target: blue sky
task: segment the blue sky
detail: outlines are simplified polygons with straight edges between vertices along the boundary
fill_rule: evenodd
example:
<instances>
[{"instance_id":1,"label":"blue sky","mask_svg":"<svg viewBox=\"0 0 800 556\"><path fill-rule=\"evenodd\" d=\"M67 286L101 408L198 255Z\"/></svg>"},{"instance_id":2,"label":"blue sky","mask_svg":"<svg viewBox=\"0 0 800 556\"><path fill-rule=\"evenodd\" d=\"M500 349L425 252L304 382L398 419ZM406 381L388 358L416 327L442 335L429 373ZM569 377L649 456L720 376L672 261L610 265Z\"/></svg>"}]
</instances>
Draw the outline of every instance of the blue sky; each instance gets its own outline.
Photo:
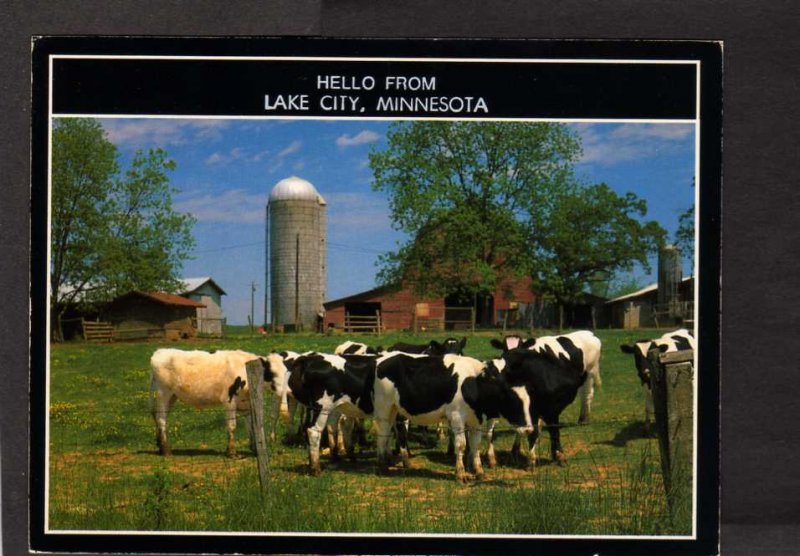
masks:
<instances>
[{"instance_id":1,"label":"blue sky","mask_svg":"<svg viewBox=\"0 0 800 556\"><path fill-rule=\"evenodd\" d=\"M167 119L102 119L108 138L118 147L125 163L138 148L163 147L177 164L171 183L181 191L174 197L175 209L195 215L195 257L184 265L184 277L211 276L229 294L223 298L223 310L230 324L245 324L250 311L250 282L256 282L255 322L263 320L264 280L265 205L269 192L278 181L293 174L313 183L328 202L328 300L375 287L377 254L393 249L404 236L392 229L385 194L372 192L367 156L370 147L384 147L388 121L358 121ZM648 219L655 219L673 236L680 214L693 203L694 149L694 126L689 124L591 124L569 124L580 134L584 153L575 170L588 183L604 182L620 193L631 191L648 201ZM643 285L656 280L639 268L634 273ZM684 275L692 271L686 264Z\"/></svg>"}]
</instances>

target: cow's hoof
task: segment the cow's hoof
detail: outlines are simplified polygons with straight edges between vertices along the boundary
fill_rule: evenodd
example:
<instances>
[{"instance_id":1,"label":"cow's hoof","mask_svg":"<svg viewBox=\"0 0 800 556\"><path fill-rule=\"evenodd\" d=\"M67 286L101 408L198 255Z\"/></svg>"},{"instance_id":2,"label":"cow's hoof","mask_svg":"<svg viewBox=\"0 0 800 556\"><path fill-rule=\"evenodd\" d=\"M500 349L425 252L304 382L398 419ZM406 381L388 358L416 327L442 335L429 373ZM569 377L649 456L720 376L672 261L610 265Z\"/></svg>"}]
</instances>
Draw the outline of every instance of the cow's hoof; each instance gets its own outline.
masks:
<instances>
[{"instance_id":1,"label":"cow's hoof","mask_svg":"<svg viewBox=\"0 0 800 556\"><path fill-rule=\"evenodd\" d=\"M487 458L487 461L488 467L492 469L496 467L497 465L496 457L492 456Z\"/></svg>"},{"instance_id":2,"label":"cow's hoof","mask_svg":"<svg viewBox=\"0 0 800 556\"><path fill-rule=\"evenodd\" d=\"M461 484L466 484L467 482L467 478L465 474L457 474L456 477L457 482L458 482Z\"/></svg>"},{"instance_id":3,"label":"cow's hoof","mask_svg":"<svg viewBox=\"0 0 800 556\"><path fill-rule=\"evenodd\" d=\"M475 473L475 479L478 481L485 481L486 479L486 474L482 471Z\"/></svg>"},{"instance_id":4,"label":"cow's hoof","mask_svg":"<svg viewBox=\"0 0 800 556\"><path fill-rule=\"evenodd\" d=\"M554 459L559 466L565 466L567 463L567 459L563 452L557 451L554 456Z\"/></svg>"},{"instance_id":5,"label":"cow's hoof","mask_svg":"<svg viewBox=\"0 0 800 556\"><path fill-rule=\"evenodd\" d=\"M318 466L311 466L309 469L309 474L312 476L316 477L321 475L321 468Z\"/></svg>"},{"instance_id":6,"label":"cow's hoof","mask_svg":"<svg viewBox=\"0 0 800 556\"><path fill-rule=\"evenodd\" d=\"M583 418L579 418L578 423L580 425L588 425L590 421L588 417L581 417Z\"/></svg>"}]
</instances>

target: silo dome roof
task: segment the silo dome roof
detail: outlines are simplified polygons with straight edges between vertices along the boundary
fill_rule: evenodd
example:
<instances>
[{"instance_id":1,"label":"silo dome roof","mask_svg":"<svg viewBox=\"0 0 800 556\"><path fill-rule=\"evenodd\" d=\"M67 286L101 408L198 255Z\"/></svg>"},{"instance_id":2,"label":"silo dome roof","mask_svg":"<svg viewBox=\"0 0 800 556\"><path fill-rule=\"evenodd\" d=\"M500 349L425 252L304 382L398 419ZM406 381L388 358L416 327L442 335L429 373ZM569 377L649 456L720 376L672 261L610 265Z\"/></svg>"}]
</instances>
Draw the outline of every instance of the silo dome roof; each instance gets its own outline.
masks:
<instances>
[{"instance_id":1,"label":"silo dome roof","mask_svg":"<svg viewBox=\"0 0 800 556\"><path fill-rule=\"evenodd\" d=\"M269 196L269 201L294 200L306 200L317 201L321 204L325 204L325 200L311 183L306 180L295 176L291 176L280 181L273 188Z\"/></svg>"}]
</instances>

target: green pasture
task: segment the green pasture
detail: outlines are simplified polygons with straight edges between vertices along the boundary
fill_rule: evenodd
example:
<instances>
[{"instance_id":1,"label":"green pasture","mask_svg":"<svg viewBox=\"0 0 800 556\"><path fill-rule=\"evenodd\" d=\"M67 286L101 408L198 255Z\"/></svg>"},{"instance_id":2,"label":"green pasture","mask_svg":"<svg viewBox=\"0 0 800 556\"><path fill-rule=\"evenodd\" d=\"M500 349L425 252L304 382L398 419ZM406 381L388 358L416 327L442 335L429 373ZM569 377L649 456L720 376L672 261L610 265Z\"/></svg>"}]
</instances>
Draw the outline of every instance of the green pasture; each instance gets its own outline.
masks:
<instances>
[{"instance_id":1,"label":"green pasture","mask_svg":"<svg viewBox=\"0 0 800 556\"><path fill-rule=\"evenodd\" d=\"M644 435L642 391L630 357L621 353L618 345L652 334L648 331L598 330L604 345L601 366L603 386L596 391L591 424L577 427L578 400L563 415L562 443L570 463L562 468L549 462L549 437L543 433L538 451L541 465L530 471L507 458L514 435L507 429L497 433L498 468L487 469L487 480L456 483L453 458L446 456L446 444L417 430L411 436L412 469L392 468L387 475L376 475L374 442L362 449L356 462L329 463L323 455L323 475L314 478L306 472L307 451L282 440L269 444L271 482L264 497L259 493L257 468L241 418L237 430L239 458L225 457L226 433L221 409L196 410L177 402L169 418L169 434L174 456L162 459L156 452L155 429L149 411L149 357L155 349L166 346L187 349L242 349L263 354L275 349L331 351L346 338L387 346L398 340L420 342L446 335L394 333L382 336L252 335L247 328L235 328L223 339L206 339L183 342L90 344L84 342L51 345L50 377L49 526L51 530L103 530L478 533L620 535L682 535L691 534L691 501L683 500L680 510L669 517L662 485L657 440ZM487 332L469 336L465 354L485 360L497 354L488 341L500 332Z\"/></svg>"}]
</instances>

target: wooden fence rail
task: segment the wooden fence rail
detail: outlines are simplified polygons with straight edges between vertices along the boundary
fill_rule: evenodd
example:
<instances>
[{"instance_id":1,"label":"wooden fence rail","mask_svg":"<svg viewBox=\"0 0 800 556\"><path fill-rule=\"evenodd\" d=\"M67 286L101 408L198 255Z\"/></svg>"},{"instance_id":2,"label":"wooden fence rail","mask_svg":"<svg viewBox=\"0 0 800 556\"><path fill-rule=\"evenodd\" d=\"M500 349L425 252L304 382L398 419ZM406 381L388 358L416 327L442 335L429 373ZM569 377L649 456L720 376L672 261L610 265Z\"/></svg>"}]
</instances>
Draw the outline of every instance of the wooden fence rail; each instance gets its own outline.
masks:
<instances>
[{"instance_id":1,"label":"wooden fence rail","mask_svg":"<svg viewBox=\"0 0 800 556\"><path fill-rule=\"evenodd\" d=\"M380 310L373 316L369 315L367 316L351 315L346 312L344 326L344 331L351 333L375 333L379 335L382 334L383 326Z\"/></svg>"},{"instance_id":2,"label":"wooden fence rail","mask_svg":"<svg viewBox=\"0 0 800 556\"><path fill-rule=\"evenodd\" d=\"M114 335L114 331L112 323L108 322L92 321L81 319L81 323L84 339L88 341L93 341L95 340L112 342Z\"/></svg>"}]
</instances>

